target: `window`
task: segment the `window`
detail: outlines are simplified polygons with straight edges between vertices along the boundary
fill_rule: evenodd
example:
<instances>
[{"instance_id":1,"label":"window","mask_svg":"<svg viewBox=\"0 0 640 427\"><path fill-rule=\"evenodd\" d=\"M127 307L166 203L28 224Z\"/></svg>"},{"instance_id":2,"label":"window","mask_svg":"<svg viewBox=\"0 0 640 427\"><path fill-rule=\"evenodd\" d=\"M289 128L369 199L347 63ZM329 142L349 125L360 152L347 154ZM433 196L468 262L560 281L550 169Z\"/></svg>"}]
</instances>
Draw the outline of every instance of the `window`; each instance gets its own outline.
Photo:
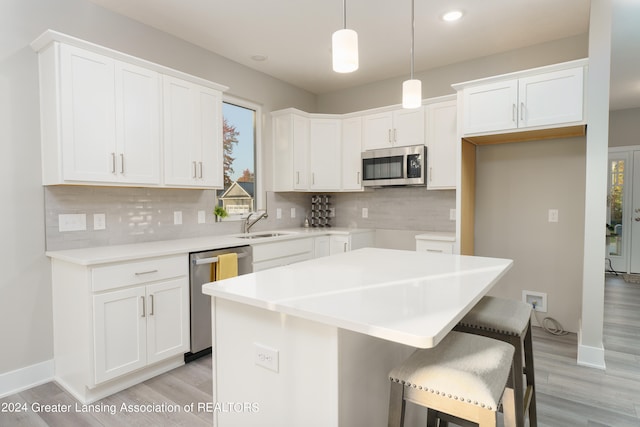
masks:
<instances>
[{"instance_id":1,"label":"window","mask_svg":"<svg viewBox=\"0 0 640 427\"><path fill-rule=\"evenodd\" d=\"M259 107L240 100L232 99L225 97L223 104L223 154L224 176L224 189L217 192L218 206L224 207L230 218L238 218L256 210L260 207L259 181L256 166L259 162L259 136L258 131Z\"/></svg>"}]
</instances>

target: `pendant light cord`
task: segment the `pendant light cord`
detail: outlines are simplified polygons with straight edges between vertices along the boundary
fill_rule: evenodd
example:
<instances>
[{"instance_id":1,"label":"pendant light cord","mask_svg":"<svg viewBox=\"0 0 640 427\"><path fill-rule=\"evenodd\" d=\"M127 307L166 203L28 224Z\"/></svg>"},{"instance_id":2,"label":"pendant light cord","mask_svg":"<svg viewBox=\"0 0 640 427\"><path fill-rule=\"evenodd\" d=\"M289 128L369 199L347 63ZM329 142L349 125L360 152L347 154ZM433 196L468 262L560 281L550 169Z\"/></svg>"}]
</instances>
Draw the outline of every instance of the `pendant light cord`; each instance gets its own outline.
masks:
<instances>
[{"instance_id":1,"label":"pendant light cord","mask_svg":"<svg viewBox=\"0 0 640 427\"><path fill-rule=\"evenodd\" d=\"M414 0L412 0L411 3L411 57L411 77L410 77L413 81L414 75L414 40L415 26L414 5Z\"/></svg>"},{"instance_id":2,"label":"pendant light cord","mask_svg":"<svg viewBox=\"0 0 640 427\"><path fill-rule=\"evenodd\" d=\"M345 29L347 28L346 23L346 0L343 0L343 29Z\"/></svg>"}]
</instances>

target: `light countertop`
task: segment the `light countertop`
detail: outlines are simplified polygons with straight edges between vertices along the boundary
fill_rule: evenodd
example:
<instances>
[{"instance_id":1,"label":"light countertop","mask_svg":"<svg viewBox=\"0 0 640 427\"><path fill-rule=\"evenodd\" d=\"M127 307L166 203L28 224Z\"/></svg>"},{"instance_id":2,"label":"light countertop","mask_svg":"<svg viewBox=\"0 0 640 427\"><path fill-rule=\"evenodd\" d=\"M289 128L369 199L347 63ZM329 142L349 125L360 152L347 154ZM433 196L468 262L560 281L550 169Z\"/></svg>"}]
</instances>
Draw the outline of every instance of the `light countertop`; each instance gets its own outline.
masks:
<instances>
[{"instance_id":1,"label":"light countertop","mask_svg":"<svg viewBox=\"0 0 640 427\"><path fill-rule=\"evenodd\" d=\"M513 265L511 260L386 249L365 248L341 254L311 260L207 284L202 287L205 294L291 315L415 347L426 348L435 346L503 275Z\"/></svg>"},{"instance_id":2,"label":"light countertop","mask_svg":"<svg viewBox=\"0 0 640 427\"><path fill-rule=\"evenodd\" d=\"M455 242L455 232L439 232L433 231L435 232L427 232L420 234L416 235L415 238L417 240L442 241L446 241Z\"/></svg>"},{"instance_id":3,"label":"light countertop","mask_svg":"<svg viewBox=\"0 0 640 427\"><path fill-rule=\"evenodd\" d=\"M277 237L272 237L256 239L243 239L241 233L229 235L206 236L191 238L139 243L86 248L46 252L47 257L87 266L146 258L183 254L213 249L218 249L248 245L257 245L265 243L325 235L345 235L373 231L369 229L358 229L333 227L331 228L301 228L281 230L257 231L249 234L260 234L270 232L284 233Z\"/></svg>"}]
</instances>

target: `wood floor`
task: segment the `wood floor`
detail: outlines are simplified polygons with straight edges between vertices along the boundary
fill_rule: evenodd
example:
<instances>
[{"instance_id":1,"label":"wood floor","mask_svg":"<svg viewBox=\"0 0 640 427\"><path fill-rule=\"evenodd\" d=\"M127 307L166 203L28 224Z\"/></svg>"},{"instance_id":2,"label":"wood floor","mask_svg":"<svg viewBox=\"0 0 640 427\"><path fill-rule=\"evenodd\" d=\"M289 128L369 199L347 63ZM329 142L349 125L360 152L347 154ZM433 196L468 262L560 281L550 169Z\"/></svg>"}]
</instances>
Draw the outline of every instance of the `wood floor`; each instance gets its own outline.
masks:
<instances>
[{"instance_id":1,"label":"wood floor","mask_svg":"<svg viewBox=\"0 0 640 427\"><path fill-rule=\"evenodd\" d=\"M575 333L559 337L553 336L538 328L533 331L537 389L539 427L640 427L640 285L628 284L618 277L608 275L605 293L605 313L604 340L607 369L604 371L576 366L577 340ZM0 426L211 426L212 415L204 408L198 412L196 404L210 402L212 398L211 360L208 356L97 402L107 410L102 413L84 413L56 414L45 411L38 413L32 411L32 404L72 405L75 409L75 400L53 382L0 399L0 411L9 403L26 404L28 412L0 413ZM130 405L163 404L167 406L184 408L194 402L194 412L155 411L144 413L123 413L120 409L123 404ZM114 415L109 413L109 408L115 408Z\"/></svg>"}]
</instances>

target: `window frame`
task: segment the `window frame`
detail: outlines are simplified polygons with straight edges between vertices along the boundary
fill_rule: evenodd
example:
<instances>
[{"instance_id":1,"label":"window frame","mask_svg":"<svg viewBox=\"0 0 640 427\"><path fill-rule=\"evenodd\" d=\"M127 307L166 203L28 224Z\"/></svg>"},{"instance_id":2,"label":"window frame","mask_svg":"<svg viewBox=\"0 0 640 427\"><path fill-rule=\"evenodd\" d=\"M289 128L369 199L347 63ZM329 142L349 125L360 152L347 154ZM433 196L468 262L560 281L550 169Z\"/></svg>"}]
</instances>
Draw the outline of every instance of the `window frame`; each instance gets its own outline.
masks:
<instances>
[{"instance_id":1,"label":"window frame","mask_svg":"<svg viewBox=\"0 0 640 427\"><path fill-rule=\"evenodd\" d=\"M263 192L263 188L262 153L262 106L254 102L241 98L230 95L223 94L222 103L232 104L244 108L255 111L254 132L254 165L255 169L254 174L255 179L254 196L255 198L254 211L264 210L266 205L266 198ZM238 214L231 214L222 220L225 221L238 221L246 219L248 215ZM218 200L216 195L216 207L218 204ZM224 111L221 116L224 118Z\"/></svg>"}]
</instances>

